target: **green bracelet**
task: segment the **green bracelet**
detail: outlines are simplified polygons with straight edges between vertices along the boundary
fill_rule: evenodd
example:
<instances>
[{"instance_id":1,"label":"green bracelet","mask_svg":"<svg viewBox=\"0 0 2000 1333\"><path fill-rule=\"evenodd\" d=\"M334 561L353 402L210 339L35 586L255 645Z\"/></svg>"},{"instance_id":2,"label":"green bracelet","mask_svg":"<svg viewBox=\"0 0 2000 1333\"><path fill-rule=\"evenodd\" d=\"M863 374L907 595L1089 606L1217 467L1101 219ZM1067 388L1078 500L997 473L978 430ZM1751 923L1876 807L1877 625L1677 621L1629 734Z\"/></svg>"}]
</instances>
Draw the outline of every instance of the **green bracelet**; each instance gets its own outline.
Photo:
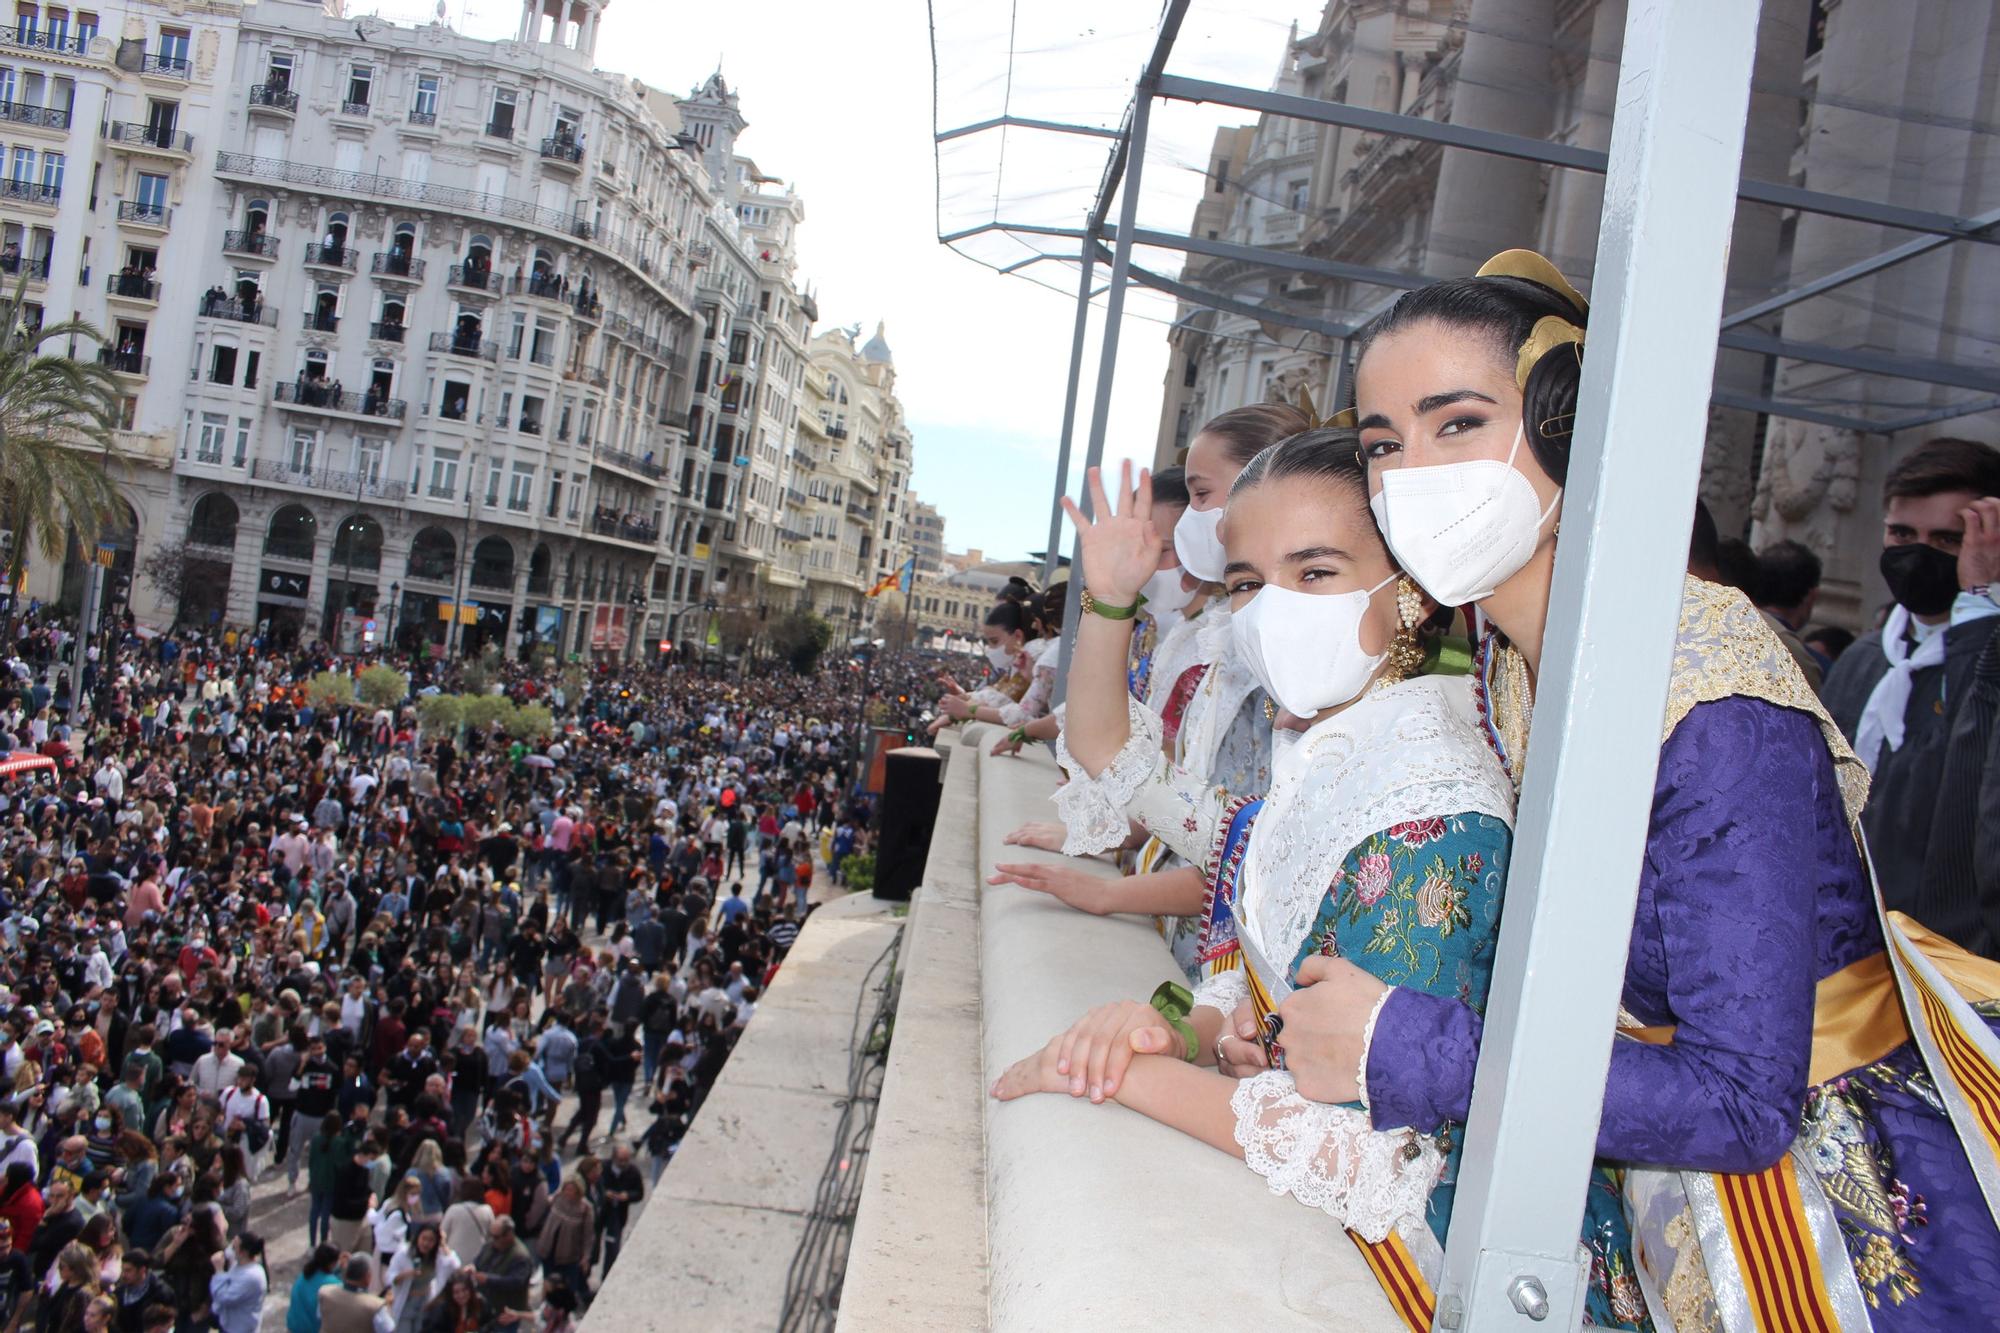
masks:
<instances>
[{"instance_id":1,"label":"green bracelet","mask_svg":"<svg viewBox=\"0 0 2000 1333\"><path fill-rule=\"evenodd\" d=\"M1127 621L1136 617L1143 597L1126 606L1117 606L1104 603L1095 598L1087 587L1080 593L1080 607L1085 613L1094 614L1106 619L1117 621Z\"/></svg>"},{"instance_id":2,"label":"green bracelet","mask_svg":"<svg viewBox=\"0 0 2000 1333\"><path fill-rule=\"evenodd\" d=\"M1008 734L1007 741L1016 745L1023 744L1028 738L1026 727L1017 727Z\"/></svg>"},{"instance_id":3,"label":"green bracelet","mask_svg":"<svg viewBox=\"0 0 2000 1333\"><path fill-rule=\"evenodd\" d=\"M1182 1038L1185 1046L1184 1060L1194 1063L1199 1055L1199 1039L1188 1018L1193 1006L1193 998L1187 987L1168 980L1157 987L1150 1000L1150 1004Z\"/></svg>"}]
</instances>

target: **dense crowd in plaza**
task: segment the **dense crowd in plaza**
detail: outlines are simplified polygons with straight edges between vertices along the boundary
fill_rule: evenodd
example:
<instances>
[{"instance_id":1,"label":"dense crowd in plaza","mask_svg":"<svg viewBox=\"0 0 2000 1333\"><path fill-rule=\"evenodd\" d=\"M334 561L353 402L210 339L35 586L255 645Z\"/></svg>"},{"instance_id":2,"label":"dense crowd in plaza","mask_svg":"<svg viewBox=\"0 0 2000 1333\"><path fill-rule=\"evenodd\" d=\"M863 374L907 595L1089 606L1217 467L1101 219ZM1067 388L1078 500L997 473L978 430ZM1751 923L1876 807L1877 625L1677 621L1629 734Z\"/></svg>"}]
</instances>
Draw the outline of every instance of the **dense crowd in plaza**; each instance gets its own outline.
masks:
<instances>
[{"instance_id":1,"label":"dense crowd in plaza","mask_svg":"<svg viewBox=\"0 0 2000 1333\"><path fill-rule=\"evenodd\" d=\"M12 621L0 675L0 750L55 760L0 778L0 1328L255 1331L269 1304L292 1333L462 1333L490 1327L567 1328L618 1256L629 1219L667 1163L829 878L870 850L871 798L854 783L857 718L902 723L924 673L915 657L829 658L813 675L710 679L694 671L414 662L403 704L314 703L313 677L359 666L322 650L195 634L141 636L128 621L86 648L79 708L72 708L73 621L32 606ZM426 694L476 687L550 710L552 730L518 739L491 727L422 725L417 705ZM264 1220L300 1193L308 1199L304 1271L272 1272Z\"/></svg>"}]
</instances>

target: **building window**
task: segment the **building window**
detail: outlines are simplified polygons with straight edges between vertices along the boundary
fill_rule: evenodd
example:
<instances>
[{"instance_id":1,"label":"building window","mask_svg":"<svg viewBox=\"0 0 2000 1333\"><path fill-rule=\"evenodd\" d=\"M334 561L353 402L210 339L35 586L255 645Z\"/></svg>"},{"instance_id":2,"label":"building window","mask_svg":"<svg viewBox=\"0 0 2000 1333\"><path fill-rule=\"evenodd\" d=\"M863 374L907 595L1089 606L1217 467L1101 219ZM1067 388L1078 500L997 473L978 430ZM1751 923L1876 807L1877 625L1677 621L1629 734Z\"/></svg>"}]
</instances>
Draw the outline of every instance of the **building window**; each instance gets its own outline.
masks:
<instances>
[{"instance_id":1,"label":"building window","mask_svg":"<svg viewBox=\"0 0 2000 1333\"><path fill-rule=\"evenodd\" d=\"M252 418L238 418L232 466L240 469L246 466L247 457L253 424Z\"/></svg>"},{"instance_id":2,"label":"building window","mask_svg":"<svg viewBox=\"0 0 2000 1333\"><path fill-rule=\"evenodd\" d=\"M357 445L357 470L370 485L380 485L386 455L386 443L378 438L362 438Z\"/></svg>"},{"instance_id":3,"label":"building window","mask_svg":"<svg viewBox=\"0 0 2000 1333\"><path fill-rule=\"evenodd\" d=\"M266 81L267 89L274 92L289 90L295 67L295 58L291 53L273 52L268 59Z\"/></svg>"},{"instance_id":4,"label":"building window","mask_svg":"<svg viewBox=\"0 0 2000 1333\"><path fill-rule=\"evenodd\" d=\"M498 463L489 465L488 482L485 500L486 506L490 508L495 507L499 504L500 488L502 473Z\"/></svg>"},{"instance_id":5,"label":"building window","mask_svg":"<svg viewBox=\"0 0 2000 1333\"><path fill-rule=\"evenodd\" d=\"M158 45L158 64L161 69L185 75L189 68L190 33L186 30L162 28Z\"/></svg>"},{"instance_id":6,"label":"building window","mask_svg":"<svg viewBox=\"0 0 2000 1333\"><path fill-rule=\"evenodd\" d=\"M440 97L441 79L437 74L420 74L417 79L414 102L412 107L413 119L425 124L435 124Z\"/></svg>"},{"instance_id":7,"label":"building window","mask_svg":"<svg viewBox=\"0 0 2000 1333\"><path fill-rule=\"evenodd\" d=\"M526 514L530 511L535 474L534 465L515 463L509 482L507 506L510 511Z\"/></svg>"},{"instance_id":8,"label":"building window","mask_svg":"<svg viewBox=\"0 0 2000 1333\"><path fill-rule=\"evenodd\" d=\"M508 89L497 89L493 98L486 133L491 136L509 140L513 138L518 94Z\"/></svg>"},{"instance_id":9,"label":"building window","mask_svg":"<svg viewBox=\"0 0 2000 1333\"><path fill-rule=\"evenodd\" d=\"M34 150L22 147L15 147L12 151L10 176L13 182L24 186L33 180Z\"/></svg>"},{"instance_id":10,"label":"building window","mask_svg":"<svg viewBox=\"0 0 2000 1333\"><path fill-rule=\"evenodd\" d=\"M203 413L196 449L196 462L218 464L222 462L229 421L225 415L216 413Z\"/></svg>"},{"instance_id":11,"label":"building window","mask_svg":"<svg viewBox=\"0 0 2000 1333\"><path fill-rule=\"evenodd\" d=\"M546 507L544 516L552 519L558 517L563 483L563 475L559 470L551 474Z\"/></svg>"},{"instance_id":12,"label":"building window","mask_svg":"<svg viewBox=\"0 0 2000 1333\"><path fill-rule=\"evenodd\" d=\"M313 470L318 440L318 432L310 430L300 429L294 431L291 440L289 463L294 472L309 473Z\"/></svg>"},{"instance_id":13,"label":"building window","mask_svg":"<svg viewBox=\"0 0 2000 1333\"><path fill-rule=\"evenodd\" d=\"M142 172L137 175L136 186L136 200L140 214L148 219L159 220L164 218L167 205L168 176Z\"/></svg>"},{"instance_id":14,"label":"building window","mask_svg":"<svg viewBox=\"0 0 2000 1333\"><path fill-rule=\"evenodd\" d=\"M214 348L209 378L212 383L233 385L235 381L238 348L231 346L218 346Z\"/></svg>"},{"instance_id":15,"label":"building window","mask_svg":"<svg viewBox=\"0 0 2000 1333\"><path fill-rule=\"evenodd\" d=\"M438 449L433 454L430 493L433 497L449 499L455 496L460 455L457 451Z\"/></svg>"}]
</instances>

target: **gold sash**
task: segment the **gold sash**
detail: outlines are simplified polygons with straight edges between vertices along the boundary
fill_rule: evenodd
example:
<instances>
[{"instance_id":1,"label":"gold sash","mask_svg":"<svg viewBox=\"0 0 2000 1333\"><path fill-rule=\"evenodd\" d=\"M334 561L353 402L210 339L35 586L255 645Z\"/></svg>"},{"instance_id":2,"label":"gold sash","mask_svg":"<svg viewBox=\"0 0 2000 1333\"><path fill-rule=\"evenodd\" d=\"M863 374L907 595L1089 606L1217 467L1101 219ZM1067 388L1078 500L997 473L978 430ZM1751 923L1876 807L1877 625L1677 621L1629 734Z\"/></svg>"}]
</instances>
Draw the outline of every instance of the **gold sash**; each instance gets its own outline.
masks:
<instances>
[{"instance_id":1,"label":"gold sash","mask_svg":"<svg viewBox=\"0 0 2000 1333\"><path fill-rule=\"evenodd\" d=\"M1859 960L1822 979L1816 987L1813 1036L1808 1083L1816 1087L1837 1076L1876 1062L1912 1038L1886 951ZM2000 998L2000 964L1972 954L1901 913L1891 912L1892 921L1970 1004ZM1675 1024L1620 1028L1621 1034L1651 1044L1670 1044L1677 1030Z\"/></svg>"}]
</instances>

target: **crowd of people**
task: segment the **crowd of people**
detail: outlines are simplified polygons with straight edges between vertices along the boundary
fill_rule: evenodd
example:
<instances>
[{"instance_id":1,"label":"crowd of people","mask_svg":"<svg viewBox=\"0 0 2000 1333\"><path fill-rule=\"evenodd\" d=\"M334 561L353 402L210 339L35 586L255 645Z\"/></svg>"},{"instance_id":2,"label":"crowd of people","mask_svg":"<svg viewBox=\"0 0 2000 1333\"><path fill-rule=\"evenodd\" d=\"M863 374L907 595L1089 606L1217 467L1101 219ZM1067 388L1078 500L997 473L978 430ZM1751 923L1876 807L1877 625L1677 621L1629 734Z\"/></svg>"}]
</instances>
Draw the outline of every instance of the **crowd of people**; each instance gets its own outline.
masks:
<instances>
[{"instance_id":1,"label":"crowd of people","mask_svg":"<svg viewBox=\"0 0 2000 1333\"><path fill-rule=\"evenodd\" d=\"M729 681L678 671L411 661L405 701L376 707L316 692L314 677L361 666L319 647L285 652L250 636L108 634L88 646L78 691L70 689L74 626L49 607L9 619L0 689L0 749L54 762L0 778L0 1328L253 1331L275 1305L264 1224L303 1195L309 1256L290 1282L283 1319L289 1333L437 1333L568 1327L617 1258L635 1208L672 1155L811 909L848 858L870 852L871 797L857 786L857 719L921 692L915 657L830 661L810 677ZM553 730L517 739L493 728L421 726L419 700L438 690L490 691L548 708Z\"/></svg>"},{"instance_id":2,"label":"crowd of people","mask_svg":"<svg viewBox=\"0 0 2000 1333\"><path fill-rule=\"evenodd\" d=\"M1097 1008L998 1075L1000 1101L1051 1094L1122 1106L1199 1138L1349 1231L1410 1328L1431 1327L1507 881L1530 732L1571 448L1589 321L1587 301L1540 255L1512 250L1471 276L1406 293L1357 338L1352 405L1325 422L1305 403L1239 407L1196 431L1180 467L1091 480L1091 516L1072 503L1084 582L1062 709L1042 707L1046 603L1002 604L987 620L994 681L944 697L945 719L997 723L1001 749L1049 737L1064 773L1054 822L1023 826L1008 841L1066 855L1001 863L990 876L1087 912L1154 915L1178 966L1154 992ZM1961 1329L1989 1324L2000 1259L1991 1181L2000 1179L2000 922L2000 450L1940 438L1903 450L1886 471L1880 572L1893 600L1864 635L1814 621L1819 557L1792 542L1755 550L1696 516L1618 1021L1581 1233L1589 1280L1567 1319L1604 1327ZM1112 857L1121 876L1078 861Z\"/></svg>"}]
</instances>

